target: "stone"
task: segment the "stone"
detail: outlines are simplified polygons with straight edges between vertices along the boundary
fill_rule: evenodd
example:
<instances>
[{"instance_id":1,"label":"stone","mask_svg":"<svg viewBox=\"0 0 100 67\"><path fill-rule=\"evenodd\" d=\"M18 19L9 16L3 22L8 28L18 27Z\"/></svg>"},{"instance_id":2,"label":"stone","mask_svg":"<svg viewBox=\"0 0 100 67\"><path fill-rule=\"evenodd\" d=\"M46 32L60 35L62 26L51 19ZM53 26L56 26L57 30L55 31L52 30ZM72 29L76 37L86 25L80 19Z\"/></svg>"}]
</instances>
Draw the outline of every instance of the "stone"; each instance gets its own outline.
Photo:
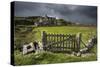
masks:
<instances>
[{"instance_id":1,"label":"stone","mask_svg":"<svg viewBox=\"0 0 100 67\"><path fill-rule=\"evenodd\" d=\"M27 45L23 45L23 54L27 54Z\"/></svg>"},{"instance_id":2,"label":"stone","mask_svg":"<svg viewBox=\"0 0 100 67\"><path fill-rule=\"evenodd\" d=\"M79 52L75 55L77 56L81 56L81 52Z\"/></svg>"},{"instance_id":3,"label":"stone","mask_svg":"<svg viewBox=\"0 0 100 67\"><path fill-rule=\"evenodd\" d=\"M72 52L71 56L75 56L76 54L76 52Z\"/></svg>"},{"instance_id":4,"label":"stone","mask_svg":"<svg viewBox=\"0 0 100 67\"><path fill-rule=\"evenodd\" d=\"M80 49L80 52L85 52L89 49L87 48L82 48L84 49Z\"/></svg>"}]
</instances>

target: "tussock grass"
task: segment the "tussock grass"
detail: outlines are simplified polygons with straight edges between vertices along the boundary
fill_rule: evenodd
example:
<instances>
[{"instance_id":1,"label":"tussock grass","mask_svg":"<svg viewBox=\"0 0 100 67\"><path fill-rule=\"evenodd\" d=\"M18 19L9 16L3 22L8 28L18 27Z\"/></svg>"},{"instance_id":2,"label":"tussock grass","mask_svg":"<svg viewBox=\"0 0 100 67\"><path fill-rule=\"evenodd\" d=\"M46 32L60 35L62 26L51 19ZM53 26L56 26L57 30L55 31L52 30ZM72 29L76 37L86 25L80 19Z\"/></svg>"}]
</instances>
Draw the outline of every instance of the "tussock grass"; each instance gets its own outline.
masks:
<instances>
[{"instance_id":1,"label":"tussock grass","mask_svg":"<svg viewBox=\"0 0 100 67\"><path fill-rule=\"evenodd\" d=\"M82 57L72 56L65 53L64 54L62 53L53 53L49 52L46 52L38 54L33 53L25 55L22 55L21 53L17 55L15 55L15 65L24 65L37 64L49 64L60 63L73 62L87 61L96 61L97 59L96 60L96 55L92 55L84 57Z\"/></svg>"},{"instance_id":2,"label":"tussock grass","mask_svg":"<svg viewBox=\"0 0 100 67\"><path fill-rule=\"evenodd\" d=\"M58 53L44 52L39 54L31 53L26 55L22 55L22 54L19 50L15 50L14 55L15 66L16 65L23 65L38 64L44 64L59 63L73 62L88 61L93 61L97 60L97 47L95 46L94 45L93 49L92 49L89 51L94 53L94 54L89 56L83 57L72 56L68 54L64 53ZM14 38L15 42L15 45L23 45L23 42L31 42L35 40L41 41L41 35L42 31L46 31L48 33L53 33L57 34L55 33L62 34L78 34L76 33L81 32L82 34L82 39L86 44L89 38L90 38L92 34L95 35L96 35L96 27L84 27L68 26L59 26L54 27L37 27L32 29L34 30L29 30L28 33L26 29L25 31L26 27L25 29L21 28L19 31L19 28L15 34ZM23 29L24 31L24 32L22 31Z\"/></svg>"}]
</instances>

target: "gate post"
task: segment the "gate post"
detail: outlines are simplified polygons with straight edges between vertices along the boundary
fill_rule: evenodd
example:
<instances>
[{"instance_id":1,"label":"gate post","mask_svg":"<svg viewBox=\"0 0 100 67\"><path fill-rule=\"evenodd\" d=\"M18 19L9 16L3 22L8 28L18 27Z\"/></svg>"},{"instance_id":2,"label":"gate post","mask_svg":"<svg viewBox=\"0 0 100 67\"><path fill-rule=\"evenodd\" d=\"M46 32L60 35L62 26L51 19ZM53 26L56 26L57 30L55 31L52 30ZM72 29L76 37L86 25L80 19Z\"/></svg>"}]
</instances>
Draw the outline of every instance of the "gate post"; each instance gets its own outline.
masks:
<instances>
[{"instance_id":1,"label":"gate post","mask_svg":"<svg viewBox=\"0 0 100 67\"><path fill-rule=\"evenodd\" d=\"M43 50L47 49L46 48L46 32L44 30L41 35L42 36L42 40Z\"/></svg>"},{"instance_id":2,"label":"gate post","mask_svg":"<svg viewBox=\"0 0 100 67\"><path fill-rule=\"evenodd\" d=\"M78 47L75 48L77 52L81 49L80 48L81 38L82 34L80 33L79 32L76 36L76 46Z\"/></svg>"}]
</instances>

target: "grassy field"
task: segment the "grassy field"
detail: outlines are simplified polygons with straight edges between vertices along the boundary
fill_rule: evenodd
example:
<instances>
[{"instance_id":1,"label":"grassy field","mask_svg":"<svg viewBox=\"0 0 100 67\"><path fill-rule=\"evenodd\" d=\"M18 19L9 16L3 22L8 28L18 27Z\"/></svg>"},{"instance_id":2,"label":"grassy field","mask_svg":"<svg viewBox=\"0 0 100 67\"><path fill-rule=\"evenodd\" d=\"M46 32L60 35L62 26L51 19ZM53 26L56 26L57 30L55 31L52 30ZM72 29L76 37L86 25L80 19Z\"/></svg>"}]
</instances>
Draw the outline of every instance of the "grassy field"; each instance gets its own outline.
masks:
<instances>
[{"instance_id":1,"label":"grassy field","mask_svg":"<svg viewBox=\"0 0 100 67\"><path fill-rule=\"evenodd\" d=\"M89 61L96 61L97 59L96 60L97 56L93 54L94 55L88 55L90 56L87 55L86 57L82 57L72 56L67 54L59 53L55 53L46 52L38 54L32 53L25 55L20 54L22 53L15 55L15 65L24 65L37 64L47 64L60 63L64 63L68 62L66 63L71 62L76 62Z\"/></svg>"},{"instance_id":2,"label":"grassy field","mask_svg":"<svg viewBox=\"0 0 100 67\"><path fill-rule=\"evenodd\" d=\"M29 25L28 28L25 26L21 26L23 27L17 27L17 29L16 29L14 38L16 47L18 47L22 45L24 41L25 44L25 42L29 43L35 41L35 40L40 41L41 41L41 35L42 31L46 31L48 33L53 33L57 34L55 33L62 34L76 34L80 32L81 34L82 32L82 39L86 44L87 42L91 36L96 35L97 29L96 31L96 27L84 27L70 26L66 26L50 27L35 27L35 29L32 25L31 28ZM78 57L69 55L65 53L56 53L46 52L38 54L32 53L26 55L22 55L22 54L19 50L15 50L14 57L15 55L15 65L21 65L36 64L43 64L56 63L60 63L73 62L88 61L96 60L97 58L96 51L97 53L96 49L97 49L95 45L94 47L91 51L91 53L95 53L92 55L91 55L84 57Z\"/></svg>"},{"instance_id":3,"label":"grassy field","mask_svg":"<svg viewBox=\"0 0 100 67\"><path fill-rule=\"evenodd\" d=\"M36 33L36 38L37 40L41 40L41 35L42 31L46 31L48 33L63 34L73 34L82 33L82 37L83 41L85 41L86 42L91 36L96 35L96 28L94 27L83 27L69 26L61 26L59 27L39 27L32 30L34 31L38 31L38 33Z\"/></svg>"}]
</instances>

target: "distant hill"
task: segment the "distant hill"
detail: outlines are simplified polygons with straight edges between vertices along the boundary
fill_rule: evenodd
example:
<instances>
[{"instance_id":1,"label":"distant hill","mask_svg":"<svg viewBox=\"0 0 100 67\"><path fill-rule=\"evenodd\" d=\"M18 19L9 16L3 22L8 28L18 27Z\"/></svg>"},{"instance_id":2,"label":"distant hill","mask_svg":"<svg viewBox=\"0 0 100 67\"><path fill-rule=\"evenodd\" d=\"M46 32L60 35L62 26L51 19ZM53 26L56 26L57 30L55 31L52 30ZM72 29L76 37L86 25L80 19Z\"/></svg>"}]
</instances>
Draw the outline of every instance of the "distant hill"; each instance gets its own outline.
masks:
<instances>
[{"instance_id":1,"label":"distant hill","mask_svg":"<svg viewBox=\"0 0 100 67\"><path fill-rule=\"evenodd\" d=\"M60 26L65 25L63 26L71 25L84 26L95 26L97 25L89 24L85 25L87 24L81 24L77 22L76 23L74 22L67 21L61 18L59 19L54 17L50 17L46 15L44 16L36 16L22 17L14 17L14 21L15 25L29 25L42 26Z\"/></svg>"}]
</instances>

